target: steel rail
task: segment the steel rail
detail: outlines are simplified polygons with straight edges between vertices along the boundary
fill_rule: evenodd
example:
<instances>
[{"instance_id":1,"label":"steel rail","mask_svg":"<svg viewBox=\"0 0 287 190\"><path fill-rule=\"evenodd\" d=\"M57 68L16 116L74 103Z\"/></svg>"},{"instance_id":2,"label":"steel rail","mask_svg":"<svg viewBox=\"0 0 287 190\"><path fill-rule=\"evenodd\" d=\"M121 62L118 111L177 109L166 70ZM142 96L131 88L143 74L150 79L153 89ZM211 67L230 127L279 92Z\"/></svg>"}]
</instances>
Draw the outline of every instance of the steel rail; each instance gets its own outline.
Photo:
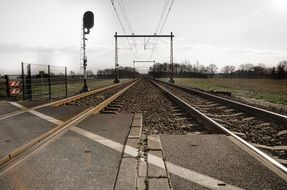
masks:
<instances>
[{"instance_id":1,"label":"steel rail","mask_svg":"<svg viewBox=\"0 0 287 190\"><path fill-rule=\"evenodd\" d=\"M51 102L36 106L21 110L16 111L2 115L0 117L0 121L14 116L19 115L23 113L30 111L28 110L33 110L49 106L58 106L63 105L68 103L82 98L86 96L87 96L104 91L122 84L133 81L134 80L130 80L120 83L114 84L104 87L95 89L88 92L83 93L69 97L64 99Z\"/></svg>"},{"instance_id":2,"label":"steel rail","mask_svg":"<svg viewBox=\"0 0 287 190\"><path fill-rule=\"evenodd\" d=\"M287 168L263 152L246 141L235 134L218 123L202 113L175 95L164 87L154 81L150 79L150 81L154 84L165 93L173 100L177 102L184 109L195 117L204 124L206 128L210 129L210 127L216 131L217 132L219 132L227 134L231 136L236 140L254 153L266 162L271 164L276 170L276 173L284 179L287 180Z\"/></svg>"},{"instance_id":3,"label":"steel rail","mask_svg":"<svg viewBox=\"0 0 287 190\"><path fill-rule=\"evenodd\" d=\"M134 82L118 92L113 95L109 98L105 100L98 105L94 107L90 107L72 118L66 121L62 124L45 133L33 140L17 149L0 159L0 178L1 176L3 171L3 167L5 171L5 167L8 163L9 166L9 162L18 158L26 152L31 149L38 144L43 144L63 131L69 127L73 126L77 124L89 116L89 115L98 113L112 102L121 95L138 82L138 80L135 80ZM39 148L38 146L36 149Z\"/></svg>"},{"instance_id":4,"label":"steel rail","mask_svg":"<svg viewBox=\"0 0 287 190\"><path fill-rule=\"evenodd\" d=\"M190 92L204 97L210 99L221 102L230 106L239 108L244 111L249 113L254 114L261 117L263 116L268 117L274 119L280 123L284 124L286 128L287 126L287 116L260 108L259 108L252 106L239 102L218 96L190 88L185 87L181 85L171 84L170 83L158 80L156 80L156 81L178 88L187 92Z\"/></svg>"}]
</instances>

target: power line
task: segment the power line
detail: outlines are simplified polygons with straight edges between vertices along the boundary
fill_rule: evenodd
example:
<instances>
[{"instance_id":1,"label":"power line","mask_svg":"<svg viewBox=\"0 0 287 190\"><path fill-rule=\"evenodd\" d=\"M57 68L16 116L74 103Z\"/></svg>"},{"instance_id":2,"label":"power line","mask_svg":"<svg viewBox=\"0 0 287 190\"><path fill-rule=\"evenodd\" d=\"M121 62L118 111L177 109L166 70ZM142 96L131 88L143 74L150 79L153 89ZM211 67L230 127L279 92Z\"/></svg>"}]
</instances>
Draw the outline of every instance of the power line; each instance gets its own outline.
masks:
<instances>
[{"instance_id":1,"label":"power line","mask_svg":"<svg viewBox=\"0 0 287 190\"><path fill-rule=\"evenodd\" d=\"M132 34L133 32L134 34L134 32L129 21L125 8L124 4L122 0L117 0L120 8L121 10L126 23ZM135 38L133 38L135 50L136 55L138 55L137 44Z\"/></svg>"},{"instance_id":2,"label":"power line","mask_svg":"<svg viewBox=\"0 0 287 190\"><path fill-rule=\"evenodd\" d=\"M169 8L163 23L161 29L160 28L159 35L160 35L167 20L169 14L173 5L174 1L175 0L172 0L172 1ZM155 43L153 47L151 52L149 60L150 59L151 59L155 48L158 42L158 39L160 38L157 38ZM169 0L168 1L169 3Z\"/></svg>"},{"instance_id":3,"label":"power line","mask_svg":"<svg viewBox=\"0 0 287 190\"><path fill-rule=\"evenodd\" d=\"M167 6L169 3L168 4L169 0L165 0L165 1L161 14L159 21L156 28L155 32L156 34L159 29L161 22L162 24L163 17L167 9ZM149 37L147 41L144 45L145 48L148 44L150 40L150 39ZM154 46L154 42L153 40L153 45L151 46Z\"/></svg>"},{"instance_id":4,"label":"power line","mask_svg":"<svg viewBox=\"0 0 287 190\"><path fill-rule=\"evenodd\" d=\"M121 27L123 31L125 35L126 33L126 31L119 15L114 3L114 0L111 0L111 2L117 17L121 26ZM130 39L126 38L128 42L129 46L130 49L134 56L135 57L136 57L133 50L129 40Z\"/></svg>"},{"instance_id":5,"label":"power line","mask_svg":"<svg viewBox=\"0 0 287 190\"><path fill-rule=\"evenodd\" d=\"M127 23L128 28L130 29L131 33L133 33L133 30L131 26L127 15L126 12L124 5L122 1L123 0L117 0L122 13L126 23Z\"/></svg>"},{"instance_id":6,"label":"power line","mask_svg":"<svg viewBox=\"0 0 287 190\"><path fill-rule=\"evenodd\" d=\"M165 0L165 3L161 14L159 22L156 28L156 33L159 29L160 25L162 21L166 11L170 0Z\"/></svg>"}]
</instances>

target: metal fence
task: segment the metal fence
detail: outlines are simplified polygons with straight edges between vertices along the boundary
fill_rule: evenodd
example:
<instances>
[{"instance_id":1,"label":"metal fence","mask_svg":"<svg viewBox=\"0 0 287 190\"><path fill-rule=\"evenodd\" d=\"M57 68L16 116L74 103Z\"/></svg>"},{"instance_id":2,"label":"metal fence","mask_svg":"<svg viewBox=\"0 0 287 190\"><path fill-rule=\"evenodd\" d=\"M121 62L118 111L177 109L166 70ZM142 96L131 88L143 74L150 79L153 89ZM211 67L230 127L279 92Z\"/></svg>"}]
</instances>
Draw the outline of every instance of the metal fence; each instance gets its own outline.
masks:
<instances>
[{"instance_id":1,"label":"metal fence","mask_svg":"<svg viewBox=\"0 0 287 190\"><path fill-rule=\"evenodd\" d=\"M16 99L31 100L35 101L40 100L51 100L60 99L77 94L79 94L83 86L83 76L81 75L68 76L66 67L53 66L47 65L42 65L22 63L22 75L6 75L0 78L0 98L5 99ZM89 88L93 89L98 87L107 85L112 84L113 79L98 79L93 75L88 76L87 83Z\"/></svg>"},{"instance_id":2,"label":"metal fence","mask_svg":"<svg viewBox=\"0 0 287 190\"><path fill-rule=\"evenodd\" d=\"M68 96L67 81L67 68L65 67L31 64L23 63L21 64L22 70L22 75L6 75L0 79L0 97L4 98L19 99L27 100L56 99L60 99Z\"/></svg>"},{"instance_id":3,"label":"metal fence","mask_svg":"<svg viewBox=\"0 0 287 190\"><path fill-rule=\"evenodd\" d=\"M30 64L22 63L22 96L23 100L32 100L47 99L51 100L51 99L67 97L67 69L68 68L64 67L45 65Z\"/></svg>"}]
</instances>

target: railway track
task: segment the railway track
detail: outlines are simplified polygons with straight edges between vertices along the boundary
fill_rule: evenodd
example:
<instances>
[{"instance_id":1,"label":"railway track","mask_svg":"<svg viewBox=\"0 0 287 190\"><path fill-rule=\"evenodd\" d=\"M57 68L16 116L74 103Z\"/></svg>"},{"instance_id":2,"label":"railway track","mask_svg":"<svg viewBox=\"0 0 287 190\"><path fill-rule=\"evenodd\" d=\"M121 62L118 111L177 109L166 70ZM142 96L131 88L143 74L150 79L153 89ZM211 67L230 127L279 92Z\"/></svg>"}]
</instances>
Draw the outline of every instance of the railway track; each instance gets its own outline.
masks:
<instances>
[{"instance_id":1,"label":"railway track","mask_svg":"<svg viewBox=\"0 0 287 190\"><path fill-rule=\"evenodd\" d=\"M254 142L248 143L249 139L244 139L244 129L237 126L241 124L240 122L253 122L245 127L258 123L261 127L268 122L269 129L273 125L269 125L272 120L264 118L258 118L258 114L252 115L250 112L246 113L238 112L236 108L215 101L215 98L207 99L206 96L194 95L181 88L167 84L144 79L143 80L128 82L121 85L116 85L96 93L92 93L67 100L62 101L52 105L57 107L66 106L76 109L81 106L87 106L87 109L70 119L57 126L57 128L44 134L27 145L23 146L15 151L11 153L0 162L0 176L8 172L10 167L15 163L20 161L46 143L64 133L70 127L75 125L92 114L99 113L111 114L130 113L143 113L143 134L148 135L160 134L179 135L223 134L234 137L234 141L256 157L269 165L272 170L284 179L286 179L287 169L277 161L282 161L286 157L280 157L272 151L267 152L273 157L278 156L274 159L254 147ZM236 125L237 128L229 128L227 124L220 122L225 115L227 119L235 116L239 123L231 123L231 125ZM284 122L284 118L274 125L279 128L274 134L285 129L281 122ZM256 136L259 133L254 133L255 141L263 136ZM282 149L274 151L276 153L282 151ZM243 130L241 131L233 130L238 128ZM147 151L145 146L142 151ZM281 145L285 143L284 138ZM216 111L221 109L221 113Z\"/></svg>"},{"instance_id":2,"label":"railway track","mask_svg":"<svg viewBox=\"0 0 287 190\"><path fill-rule=\"evenodd\" d=\"M166 83L160 82L160 84L172 93L179 97L187 103L221 125L234 133L271 156L275 159L283 164L287 164L287 132L286 128L287 124L287 116L282 115L265 110L257 108L237 102L231 101L227 99L191 89Z\"/></svg>"},{"instance_id":3,"label":"railway track","mask_svg":"<svg viewBox=\"0 0 287 190\"><path fill-rule=\"evenodd\" d=\"M107 113L143 113L144 120L143 123L143 132L148 135L153 134L175 134L186 135L197 134L220 133L233 136L242 144L263 158L277 167L280 171L287 172L285 165L287 164L287 145L285 116L232 101L227 100L227 103L224 98L204 93L201 96L200 92L193 93L188 89L170 85L169 83L165 83L152 81L140 81L138 85L134 86L116 100L114 104L118 107L117 109L106 107ZM157 86L157 89L152 86Z\"/></svg>"},{"instance_id":4,"label":"railway track","mask_svg":"<svg viewBox=\"0 0 287 190\"><path fill-rule=\"evenodd\" d=\"M23 143L19 146L11 150L4 156L0 158L0 172L1 174L1 169L5 168L16 160L32 150L39 147L47 141L64 130L87 117L93 113L97 113L100 111L120 95L137 82L138 81L133 80L131 81L122 83L105 87L71 97L62 100L41 105L29 108L26 108L20 105L14 104L23 109L22 110L13 112L0 117L0 120L4 120L10 118L16 117L21 114L30 113L47 119L51 122L57 125L57 126L46 132L41 134L27 143ZM62 107L67 107L70 109L76 109L85 104L84 109L80 109L76 115L71 117L65 121L61 121L46 115L36 110L43 108L55 107L56 109ZM94 101L91 104L91 98ZM10 141L7 140L8 144Z\"/></svg>"}]
</instances>

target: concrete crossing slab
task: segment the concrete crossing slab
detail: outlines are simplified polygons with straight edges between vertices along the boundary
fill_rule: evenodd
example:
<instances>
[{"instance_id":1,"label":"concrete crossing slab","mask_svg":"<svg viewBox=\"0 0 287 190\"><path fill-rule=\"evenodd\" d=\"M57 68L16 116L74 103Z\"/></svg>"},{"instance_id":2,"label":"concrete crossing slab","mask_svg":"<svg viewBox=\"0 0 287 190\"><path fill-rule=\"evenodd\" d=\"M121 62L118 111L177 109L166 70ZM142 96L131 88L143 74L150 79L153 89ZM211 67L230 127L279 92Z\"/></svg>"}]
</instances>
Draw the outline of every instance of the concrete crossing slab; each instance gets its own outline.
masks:
<instances>
[{"instance_id":1,"label":"concrete crossing slab","mask_svg":"<svg viewBox=\"0 0 287 190\"><path fill-rule=\"evenodd\" d=\"M36 138L55 127L56 127L56 125L50 122L36 116L30 113L24 113L14 117L8 118L0 122L0 158L10 153L14 150Z\"/></svg>"},{"instance_id":2,"label":"concrete crossing slab","mask_svg":"<svg viewBox=\"0 0 287 190\"><path fill-rule=\"evenodd\" d=\"M44 114L48 115L62 121L66 121L76 115L88 108L87 106L82 106L64 105L66 106L61 106L57 107L49 106L37 109L35 110L37 111Z\"/></svg>"},{"instance_id":3,"label":"concrete crossing slab","mask_svg":"<svg viewBox=\"0 0 287 190\"><path fill-rule=\"evenodd\" d=\"M174 189L204 189L209 188L214 189L222 187L223 188L229 184L239 188L248 189L287 189L287 182L278 176L253 157L239 147L231 141L224 135L188 135L184 136L176 135L162 135L160 136L166 161L168 162L167 167L168 171L170 171L171 182ZM168 163L172 163L182 167L180 171L171 164Z\"/></svg>"},{"instance_id":4,"label":"concrete crossing slab","mask_svg":"<svg viewBox=\"0 0 287 190\"><path fill-rule=\"evenodd\" d=\"M0 116L5 114L12 113L12 112L21 110L21 109L15 106L14 106L8 102L6 101L0 101Z\"/></svg>"},{"instance_id":5,"label":"concrete crossing slab","mask_svg":"<svg viewBox=\"0 0 287 190\"><path fill-rule=\"evenodd\" d=\"M117 142L121 144L125 144L126 136L129 132L133 117L134 114L94 114L96 115L91 115L83 121L76 126L78 127L109 139Z\"/></svg>"},{"instance_id":6,"label":"concrete crossing slab","mask_svg":"<svg viewBox=\"0 0 287 190\"><path fill-rule=\"evenodd\" d=\"M28 189L32 190L45 189L56 189L60 190L65 189L96 189L100 190L105 189L113 189L118 170L119 165L121 158L121 153L76 133L69 131L52 143L43 149L7 174L7 175L0 179L0 189L14 190L19 189Z\"/></svg>"},{"instance_id":7,"label":"concrete crossing slab","mask_svg":"<svg viewBox=\"0 0 287 190\"><path fill-rule=\"evenodd\" d=\"M122 158L124 145L133 119L133 114L116 115L110 115L99 114L92 115L81 122L78 127L73 127L68 131L48 144L40 148L29 157L24 160L6 173L0 177L0 189L39 189L113 189L115 185Z\"/></svg>"}]
</instances>

